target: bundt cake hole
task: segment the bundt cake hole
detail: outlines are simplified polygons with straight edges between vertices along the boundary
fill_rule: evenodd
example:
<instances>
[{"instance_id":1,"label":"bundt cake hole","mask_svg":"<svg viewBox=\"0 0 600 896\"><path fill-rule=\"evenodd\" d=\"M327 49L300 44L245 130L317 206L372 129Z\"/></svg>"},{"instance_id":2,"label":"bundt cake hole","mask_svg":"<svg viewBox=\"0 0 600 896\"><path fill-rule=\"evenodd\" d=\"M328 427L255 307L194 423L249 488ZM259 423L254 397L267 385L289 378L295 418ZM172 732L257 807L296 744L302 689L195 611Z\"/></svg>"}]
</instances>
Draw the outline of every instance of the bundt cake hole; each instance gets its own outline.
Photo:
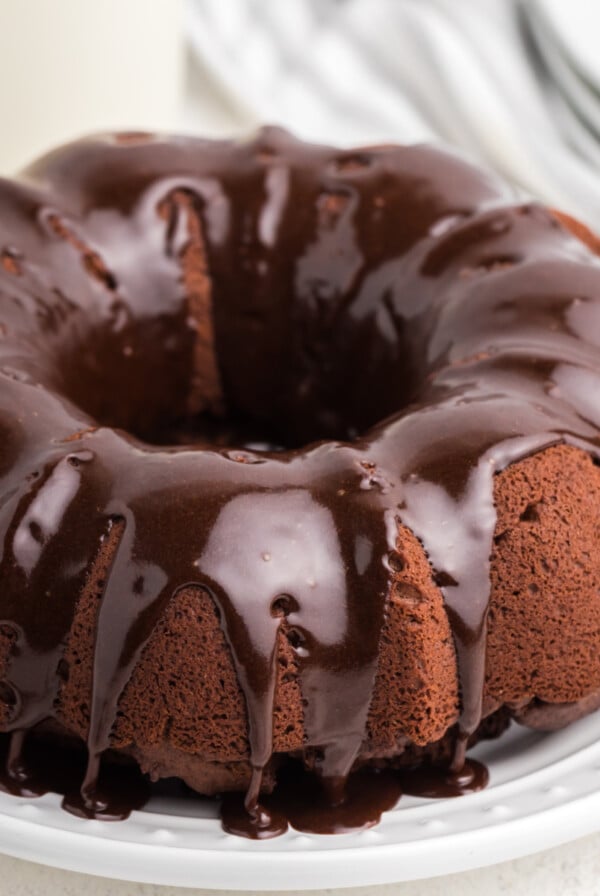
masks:
<instances>
[{"instance_id":1,"label":"bundt cake hole","mask_svg":"<svg viewBox=\"0 0 600 896\"><path fill-rule=\"evenodd\" d=\"M315 340L308 333L299 349L305 353L303 365L308 371L319 371L316 407L302 417L275 405L258 419L233 407L226 408L218 357L212 301L212 280L209 272L202 214L204 199L187 188L177 188L159 202L156 213L164 219L167 254L178 261L187 307L179 319L131 320L118 293L120 283L96 249L79 236L75 225L51 210L44 219L50 232L78 253L85 271L111 293L114 302L106 306L110 324L83 334L82 343L62 346L56 361L58 390L103 426L124 430L144 442L159 446L193 445L225 449L236 445L255 452L274 452L298 448L323 438L351 440L397 408L398 395L393 398L379 389L365 393L366 400L341 409L338 405L342 375L333 368L326 341L317 351ZM324 192L318 202L323 226L333 229L351 197L334 187ZM331 326L339 310L334 293L319 297L315 291L320 317ZM393 326L404 336L402 320L393 314L392 298L387 302ZM343 159L355 168L369 164L369 156ZM297 388L298 402L303 401L301 372ZM263 316L257 315L257 325L263 326Z\"/></svg>"},{"instance_id":2,"label":"bundt cake hole","mask_svg":"<svg viewBox=\"0 0 600 896\"><path fill-rule=\"evenodd\" d=\"M212 305L212 285L209 277L201 216L203 199L190 190L181 188L169 193L158 205L157 212L166 222L167 253L179 260L181 276L187 299L187 316L180 321L150 323L146 333L144 321L134 325L127 316L121 320L122 302L117 300L109 308L112 320L110 327L90 332L84 344L65 346L57 360L59 390L94 418L100 426L123 429L136 438L153 445L193 445L225 448L236 445L255 451L277 451L298 447L306 440L290 439L268 420L254 421L233 413L226 415L217 360ZM110 271L98 252L81 239L74 227L53 211L44 217L49 230L80 254L84 269L114 295L119 287L117 277ZM335 193L328 199L327 214L336 216L347 197ZM73 441L90 431L92 427L72 434ZM159 386L159 395L150 387L154 382ZM238 460L245 462L242 452ZM322 434L315 432L314 440Z\"/></svg>"},{"instance_id":3,"label":"bundt cake hole","mask_svg":"<svg viewBox=\"0 0 600 896\"><path fill-rule=\"evenodd\" d=\"M126 357L114 345L106 350L116 355L114 364L104 364L100 370L89 353L75 350L59 359L65 371L58 371L59 391L93 418L95 425L74 431L67 439L75 442L99 427L117 428L146 443L157 446L184 446L213 447L229 451L229 458L236 463L256 463L255 453L278 452L297 448L322 437L321 431L302 433L303 438L295 438L279 420L252 420L246 415L235 413L216 413L211 410L191 414L185 402L169 404L170 387L163 381L159 405L151 391L145 392L143 386L146 376L144 369L150 358ZM186 391L179 381L172 382L173 395L180 395ZM117 379L130 386L131 396L117 387ZM338 438L345 439L356 433L342 430ZM152 382L157 374L148 370L147 379ZM141 338L132 333L132 342Z\"/></svg>"}]
</instances>

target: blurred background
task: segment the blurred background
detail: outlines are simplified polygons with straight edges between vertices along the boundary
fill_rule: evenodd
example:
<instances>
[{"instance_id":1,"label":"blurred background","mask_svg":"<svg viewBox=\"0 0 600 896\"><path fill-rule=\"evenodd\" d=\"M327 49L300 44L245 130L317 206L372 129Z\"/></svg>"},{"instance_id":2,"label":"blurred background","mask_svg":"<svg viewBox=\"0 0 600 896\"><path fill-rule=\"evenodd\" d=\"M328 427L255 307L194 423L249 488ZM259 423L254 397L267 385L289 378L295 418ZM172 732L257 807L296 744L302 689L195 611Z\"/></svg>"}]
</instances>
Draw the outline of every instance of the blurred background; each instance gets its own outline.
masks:
<instances>
[{"instance_id":1,"label":"blurred background","mask_svg":"<svg viewBox=\"0 0 600 896\"><path fill-rule=\"evenodd\" d=\"M3 110L0 171L10 173L50 147L87 132L110 129L146 129L234 135L245 133L265 122L283 124L304 138L348 145L364 142L443 140L501 171L524 190L600 228L600 56L596 48L600 31L600 2L593 0L197 0L0 0L0 106Z\"/></svg>"}]
</instances>

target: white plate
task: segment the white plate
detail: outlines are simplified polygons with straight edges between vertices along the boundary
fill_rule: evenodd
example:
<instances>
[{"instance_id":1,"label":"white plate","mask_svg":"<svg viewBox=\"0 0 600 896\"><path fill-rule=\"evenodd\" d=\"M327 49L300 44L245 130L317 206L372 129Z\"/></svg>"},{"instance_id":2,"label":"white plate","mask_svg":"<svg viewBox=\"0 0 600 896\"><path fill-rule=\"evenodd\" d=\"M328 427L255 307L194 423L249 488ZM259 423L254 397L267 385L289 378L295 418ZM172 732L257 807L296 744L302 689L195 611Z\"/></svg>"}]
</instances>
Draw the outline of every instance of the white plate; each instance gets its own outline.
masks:
<instances>
[{"instance_id":1,"label":"white plate","mask_svg":"<svg viewBox=\"0 0 600 896\"><path fill-rule=\"evenodd\" d=\"M600 829L600 712L559 733L542 735L516 727L506 735L473 751L487 763L491 773L490 787L478 794L451 800L428 801L405 797L374 829L357 834L334 836L309 836L291 831L279 838L259 843L224 834L216 817L215 805L201 800L157 798L125 822L111 823L79 820L61 810L55 794L27 801L0 793L0 852L66 869L134 881L194 887L233 889L312 889L380 884L457 872L514 858L562 843Z\"/></svg>"}]
</instances>

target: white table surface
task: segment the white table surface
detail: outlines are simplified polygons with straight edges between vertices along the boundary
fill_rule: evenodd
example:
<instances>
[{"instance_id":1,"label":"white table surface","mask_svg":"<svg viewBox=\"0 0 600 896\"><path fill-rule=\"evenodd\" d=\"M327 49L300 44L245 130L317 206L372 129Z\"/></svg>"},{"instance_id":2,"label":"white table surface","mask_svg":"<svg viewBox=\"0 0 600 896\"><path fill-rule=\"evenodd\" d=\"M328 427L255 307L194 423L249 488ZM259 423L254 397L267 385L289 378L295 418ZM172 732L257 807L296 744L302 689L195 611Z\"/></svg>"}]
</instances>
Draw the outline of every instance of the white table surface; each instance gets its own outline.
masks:
<instances>
[{"instance_id":1,"label":"white table surface","mask_svg":"<svg viewBox=\"0 0 600 896\"><path fill-rule=\"evenodd\" d=\"M494 896L504 893L552 896L598 896L600 892L600 833L555 849L526 858L474 871L423 881L379 887L320 891L320 896L326 893L354 896L466 896ZM134 884L61 871L0 855L0 896L116 896L183 896L187 893L199 896L223 896L224 891L202 890L187 890L144 884ZM183 114L184 130L199 130L206 134L231 134L238 130L250 130L255 123L247 120L228 102L227 98L209 84L203 72L195 68L190 73L193 98L188 102Z\"/></svg>"},{"instance_id":2,"label":"white table surface","mask_svg":"<svg viewBox=\"0 0 600 896\"><path fill-rule=\"evenodd\" d=\"M497 896L508 893L518 896L536 896L540 894L547 896L597 896L600 892L600 835L594 835L556 849L526 858L488 868L436 879L379 887L321 891L320 896L326 893L342 896ZM113 881L106 879L59 871L8 857L0 857L0 895L5 896L187 896L227 896L224 891L190 890ZM254 891L255 896L261 891Z\"/></svg>"}]
</instances>

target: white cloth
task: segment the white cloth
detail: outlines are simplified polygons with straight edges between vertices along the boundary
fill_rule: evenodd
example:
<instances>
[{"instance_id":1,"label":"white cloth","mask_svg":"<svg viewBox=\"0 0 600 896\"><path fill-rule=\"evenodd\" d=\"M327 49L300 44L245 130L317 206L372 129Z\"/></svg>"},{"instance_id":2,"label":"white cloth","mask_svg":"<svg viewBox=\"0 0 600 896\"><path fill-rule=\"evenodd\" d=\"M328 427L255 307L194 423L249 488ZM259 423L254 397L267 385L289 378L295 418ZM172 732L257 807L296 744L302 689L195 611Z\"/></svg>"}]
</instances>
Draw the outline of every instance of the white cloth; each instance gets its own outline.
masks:
<instances>
[{"instance_id":1,"label":"white cloth","mask_svg":"<svg viewBox=\"0 0 600 896\"><path fill-rule=\"evenodd\" d=\"M429 0L188 0L188 38L193 53L226 93L236 109L240 125L246 129L265 122L282 124L304 139L349 145L368 142L444 140L500 171L528 193L578 216L600 230L600 67L596 42L600 29L600 4L595 0ZM188 122L200 129L203 123L192 115Z\"/></svg>"}]
</instances>

